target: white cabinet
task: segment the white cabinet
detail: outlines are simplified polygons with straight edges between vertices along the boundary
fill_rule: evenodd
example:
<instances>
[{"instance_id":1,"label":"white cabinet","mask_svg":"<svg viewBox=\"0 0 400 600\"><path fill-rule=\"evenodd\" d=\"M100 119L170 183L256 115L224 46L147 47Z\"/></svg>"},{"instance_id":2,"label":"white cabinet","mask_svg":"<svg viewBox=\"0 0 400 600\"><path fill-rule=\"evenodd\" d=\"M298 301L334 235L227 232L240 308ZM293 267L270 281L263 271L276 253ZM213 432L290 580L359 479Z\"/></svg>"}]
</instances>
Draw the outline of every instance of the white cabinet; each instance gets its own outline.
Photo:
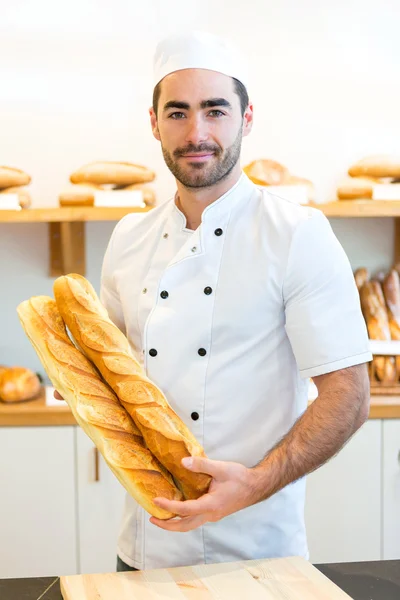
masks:
<instances>
[{"instance_id":1,"label":"white cabinet","mask_svg":"<svg viewBox=\"0 0 400 600\"><path fill-rule=\"evenodd\" d=\"M77 537L75 511L75 456L74 447L75 427L4 427L0 430L0 578L65 575L77 573L76 541Z\"/></svg>"},{"instance_id":2,"label":"white cabinet","mask_svg":"<svg viewBox=\"0 0 400 600\"><path fill-rule=\"evenodd\" d=\"M381 556L381 464L382 422L378 420L369 420L354 436L337 456L309 476L307 480L306 511L306 521L311 563L333 562L379 560ZM399 533L400 520L398 516L397 524ZM396 482L400 484L399 474ZM400 497L398 488L397 499Z\"/></svg>"},{"instance_id":3,"label":"white cabinet","mask_svg":"<svg viewBox=\"0 0 400 600\"><path fill-rule=\"evenodd\" d=\"M122 519L122 514L125 496L125 490L106 464L88 436L81 429L77 427L77 462L78 484L78 508L80 573L112 572L116 570L116 549L118 532Z\"/></svg>"},{"instance_id":4,"label":"white cabinet","mask_svg":"<svg viewBox=\"0 0 400 600\"><path fill-rule=\"evenodd\" d=\"M384 441L383 448L383 560L400 559L400 420L387 420L383 422Z\"/></svg>"}]
</instances>

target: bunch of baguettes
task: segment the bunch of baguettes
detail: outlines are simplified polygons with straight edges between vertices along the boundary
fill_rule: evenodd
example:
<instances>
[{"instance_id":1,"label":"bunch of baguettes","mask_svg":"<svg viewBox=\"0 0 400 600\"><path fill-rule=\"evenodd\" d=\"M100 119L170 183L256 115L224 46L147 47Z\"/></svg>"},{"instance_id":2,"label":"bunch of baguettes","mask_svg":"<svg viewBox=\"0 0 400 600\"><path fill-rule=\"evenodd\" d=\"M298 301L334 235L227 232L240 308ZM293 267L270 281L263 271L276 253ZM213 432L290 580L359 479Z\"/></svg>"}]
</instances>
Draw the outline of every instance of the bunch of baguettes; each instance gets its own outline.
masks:
<instances>
[{"instance_id":1,"label":"bunch of baguettes","mask_svg":"<svg viewBox=\"0 0 400 600\"><path fill-rule=\"evenodd\" d=\"M152 515L164 519L174 517L171 513L156 506L153 502L155 496L178 500L196 498L207 492L211 479L208 475L192 472L182 467L181 460L187 456L205 456L203 449L191 432L170 406L160 389L150 381L132 352L127 338L112 322L90 283L81 275L71 274L57 279L54 284L55 299L45 296L37 296L21 303L17 309L22 326L40 358L52 383L68 403L78 423L92 440L113 472L131 495ZM74 341L74 346L67 332L66 325Z\"/></svg>"},{"instance_id":2,"label":"bunch of baguettes","mask_svg":"<svg viewBox=\"0 0 400 600\"><path fill-rule=\"evenodd\" d=\"M29 208L31 204L31 196L26 186L31 182L31 177L25 172L19 169L7 166L0 166L0 205L7 194L16 194L21 208Z\"/></svg>"},{"instance_id":3,"label":"bunch of baguettes","mask_svg":"<svg viewBox=\"0 0 400 600\"><path fill-rule=\"evenodd\" d=\"M95 201L95 196L96 192L104 190L111 190L116 193L120 191L141 191L143 198L143 202L146 206L153 207L156 203L155 193L153 188L148 184L155 179L155 172L144 166L127 162L98 161L83 166L70 175L70 185L63 190L59 195L59 202L60 206L93 206Z\"/></svg>"}]
</instances>

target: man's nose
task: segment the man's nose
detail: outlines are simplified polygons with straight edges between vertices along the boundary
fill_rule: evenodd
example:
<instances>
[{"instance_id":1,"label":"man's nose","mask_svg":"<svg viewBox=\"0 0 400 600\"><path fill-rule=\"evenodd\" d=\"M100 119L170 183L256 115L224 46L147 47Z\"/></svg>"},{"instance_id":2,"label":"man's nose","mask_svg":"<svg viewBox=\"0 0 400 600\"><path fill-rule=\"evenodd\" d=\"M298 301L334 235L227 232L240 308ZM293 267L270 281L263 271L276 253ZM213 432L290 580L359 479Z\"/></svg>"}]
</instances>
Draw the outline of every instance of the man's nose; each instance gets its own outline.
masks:
<instances>
[{"instance_id":1,"label":"man's nose","mask_svg":"<svg viewBox=\"0 0 400 600\"><path fill-rule=\"evenodd\" d=\"M188 119L187 123L186 142L197 145L208 140L208 136L209 136L207 123L199 116Z\"/></svg>"}]
</instances>

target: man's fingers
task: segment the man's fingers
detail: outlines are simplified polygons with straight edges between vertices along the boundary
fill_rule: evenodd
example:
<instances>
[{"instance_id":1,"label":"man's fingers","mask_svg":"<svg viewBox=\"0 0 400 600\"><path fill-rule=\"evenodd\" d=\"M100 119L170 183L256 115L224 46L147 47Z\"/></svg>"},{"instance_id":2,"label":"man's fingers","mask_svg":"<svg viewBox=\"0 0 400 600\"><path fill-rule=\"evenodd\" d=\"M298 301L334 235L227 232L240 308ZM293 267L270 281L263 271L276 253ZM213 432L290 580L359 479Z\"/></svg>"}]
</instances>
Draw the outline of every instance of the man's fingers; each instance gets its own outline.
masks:
<instances>
[{"instance_id":1,"label":"man's fingers","mask_svg":"<svg viewBox=\"0 0 400 600\"><path fill-rule=\"evenodd\" d=\"M208 493L196 500L178 501L169 500L165 498L155 498L153 503L157 506L179 516L184 517L200 515L213 510L213 502L212 498Z\"/></svg>"},{"instance_id":2,"label":"man's fingers","mask_svg":"<svg viewBox=\"0 0 400 600\"><path fill-rule=\"evenodd\" d=\"M150 518L150 522L155 525L163 529L168 531L183 532L187 532L197 528L207 522L207 519L205 515L200 515L200 516L181 518L183 519L177 519L163 520L152 517Z\"/></svg>"},{"instance_id":3,"label":"man's fingers","mask_svg":"<svg viewBox=\"0 0 400 600\"><path fill-rule=\"evenodd\" d=\"M211 475L214 479L222 479L226 477L229 469L230 463L222 461L217 461L202 457L185 457L182 461L182 465L189 470L195 472L207 474Z\"/></svg>"},{"instance_id":4,"label":"man's fingers","mask_svg":"<svg viewBox=\"0 0 400 600\"><path fill-rule=\"evenodd\" d=\"M55 390L53 396L54 394L54 398L58 400L64 400L64 399L59 393L57 390Z\"/></svg>"}]
</instances>

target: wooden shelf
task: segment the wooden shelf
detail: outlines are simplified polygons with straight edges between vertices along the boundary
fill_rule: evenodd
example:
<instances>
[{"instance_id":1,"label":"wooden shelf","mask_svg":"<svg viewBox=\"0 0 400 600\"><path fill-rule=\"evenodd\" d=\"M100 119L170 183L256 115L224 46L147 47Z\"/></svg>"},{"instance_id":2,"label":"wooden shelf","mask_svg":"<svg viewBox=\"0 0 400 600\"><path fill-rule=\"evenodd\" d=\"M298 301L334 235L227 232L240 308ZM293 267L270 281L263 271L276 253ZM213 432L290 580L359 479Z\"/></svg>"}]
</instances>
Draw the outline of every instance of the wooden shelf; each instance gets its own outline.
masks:
<instances>
[{"instance_id":1,"label":"wooden shelf","mask_svg":"<svg viewBox=\"0 0 400 600\"><path fill-rule=\"evenodd\" d=\"M80 207L58 208L36 208L21 210L0 210L0 222L16 223L37 222L53 223L58 222L76 222L99 221L117 221L129 213L145 213L152 209L148 207L142 208L130 207L126 208L112 207Z\"/></svg>"},{"instance_id":2,"label":"wooden shelf","mask_svg":"<svg viewBox=\"0 0 400 600\"><path fill-rule=\"evenodd\" d=\"M131 207L126 208L112 207L62 207L55 208L37 208L21 210L0 210L0 223L47 223L49 239L49 275L53 278L73 272L84 275L86 270L85 249L85 223L91 221L117 221L126 215L132 213L145 213L152 209L148 207L143 208Z\"/></svg>"},{"instance_id":3,"label":"wooden shelf","mask_svg":"<svg viewBox=\"0 0 400 600\"><path fill-rule=\"evenodd\" d=\"M321 210L327 217L348 218L352 218L393 217L400 217L400 201L383 201L361 200L350 200L346 201L338 201L321 204L312 204L312 206Z\"/></svg>"},{"instance_id":4,"label":"wooden shelf","mask_svg":"<svg viewBox=\"0 0 400 600\"><path fill-rule=\"evenodd\" d=\"M110 221L117 221L129 213L141 213L148 212L152 208L127 208L109 207L105 208L99 207L75 207L65 208L36 208L17 211L13 210L0 210L0 222L31 222L44 222L48 223L65 222ZM327 217L348 218L364 217L368 218L377 217L400 217L400 201L383 201L353 200L351 201L337 201L326 203L309 205L322 211Z\"/></svg>"},{"instance_id":5,"label":"wooden shelf","mask_svg":"<svg viewBox=\"0 0 400 600\"><path fill-rule=\"evenodd\" d=\"M22 210L0 210L0 223L48 223L50 255L49 275L55 277L72 272L85 275L85 223L91 221L118 221L126 215L132 213L145 213L153 209L147 207L143 208L95 207L58 207L54 208L37 208ZM400 261L400 201L382 201L354 200L352 201L338 201L321 204L314 204L310 205L322 211L327 217L350 218L394 217L396 222L394 258L395 262Z\"/></svg>"}]
</instances>

